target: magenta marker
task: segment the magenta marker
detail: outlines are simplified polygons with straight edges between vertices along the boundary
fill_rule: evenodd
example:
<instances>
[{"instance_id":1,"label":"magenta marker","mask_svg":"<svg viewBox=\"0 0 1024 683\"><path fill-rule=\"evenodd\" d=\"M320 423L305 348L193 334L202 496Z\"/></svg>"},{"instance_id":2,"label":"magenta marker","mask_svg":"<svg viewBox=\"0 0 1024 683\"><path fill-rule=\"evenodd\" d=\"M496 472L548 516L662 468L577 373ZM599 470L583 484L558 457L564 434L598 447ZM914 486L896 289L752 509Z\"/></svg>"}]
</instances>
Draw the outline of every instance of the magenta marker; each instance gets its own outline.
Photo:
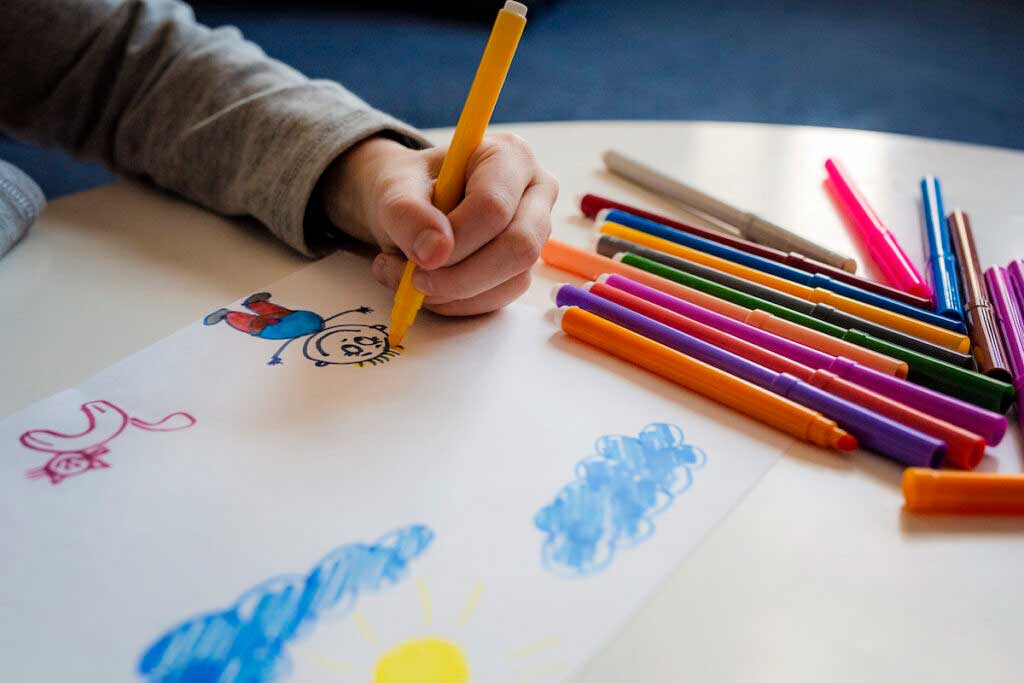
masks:
<instances>
[{"instance_id":1,"label":"magenta marker","mask_svg":"<svg viewBox=\"0 0 1024 683\"><path fill-rule=\"evenodd\" d=\"M1019 259L1010 263L1007 269L1014 298L1017 304L1017 309L1024 320L1024 260ZM1022 429L1024 429L1024 385L1024 378L1020 378L1014 377L1014 385L1017 392L1017 413L1018 421Z\"/></svg>"},{"instance_id":2,"label":"magenta marker","mask_svg":"<svg viewBox=\"0 0 1024 683\"><path fill-rule=\"evenodd\" d=\"M1024 318L1024 260L1019 259L1010 263L1006 269L1011 285L1012 292L1017 303L1018 309L1022 314L1022 318Z\"/></svg>"},{"instance_id":3,"label":"magenta marker","mask_svg":"<svg viewBox=\"0 0 1024 683\"><path fill-rule=\"evenodd\" d=\"M620 275L601 275L600 281L670 310L716 328L813 368L828 370L843 378L911 407L961 427L983 437L989 445L997 445L1002 439L1007 429L1007 420L1004 416L915 384L887 375L843 357L837 357L784 338L672 296Z\"/></svg>"},{"instance_id":4,"label":"magenta marker","mask_svg":"<svg viewBox=\"0 0 1024 683\"><path fill-rule=\"evenodd\" d=\"M861 406L836 396L789 374L777 372L572 285L564 284L555 291L555 303L559 306L576 306L657 342L821 413L855 436L861 446L909 466L939 468L945 456L945 445L942 441Z\"/></svg>"},{"instance_id":5,"label":"magenta marker","mask_svg":"<svg viewBox=\"0 0 1024 683\"><path fill-rule=\"evenodd\" d=\"M1019 305L1018 293L1014 291L1019 288L1016 283L1022 274L1019 262L1014 262L1009 269L1014 275L1008 274L1007 270L997 266L988 268L983 274L1007 355L1014 386L1017 393L1018 419L1024 426L1024 419L1021 400L1024 392L1024 316Z\"/></svg>"}]
</instances>

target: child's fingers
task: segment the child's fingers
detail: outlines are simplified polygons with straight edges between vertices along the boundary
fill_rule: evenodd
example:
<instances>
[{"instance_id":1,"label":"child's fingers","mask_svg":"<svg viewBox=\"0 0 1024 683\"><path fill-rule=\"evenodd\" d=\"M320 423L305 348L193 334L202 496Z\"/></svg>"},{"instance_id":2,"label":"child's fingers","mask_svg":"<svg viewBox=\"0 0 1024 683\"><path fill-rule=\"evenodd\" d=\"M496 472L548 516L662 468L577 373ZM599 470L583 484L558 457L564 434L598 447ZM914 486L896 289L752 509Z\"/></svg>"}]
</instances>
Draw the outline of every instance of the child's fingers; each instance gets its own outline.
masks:
<instances>
[{"instance_id":1,"label":"child's fingers","mask_svg":"<svg viewBox=\"0 0 1024 683\"><path fill-rule=\"evenodd\" d=\"M407 261L402 255L398 254L384 253L380 253L373 260L371 269L374 278L381 284L393 290L397 289Z\"/></svg>"},{"instance_id":2,"label":"child's fingers","mask_svg":"<svg viewBox=\"0 0 1024 683\"><path fill-rule=\"evenodd\" d=\"M531 270L526 270L494 288L469 299L458 300L444 303L427 303L426 307L430 310L441 315L450 316L468 316L491 312L499 309L511 303L522 295L529 288L531 281Z\"/></svg>"},{"instance_id":3,"label":"child's fingers","mask_svg":"<svg viewBox=\"0 0 1024 683\"><path fill-rule=\"evenodd\" d=\"M385 181L377 205L379 226L406 256L423 268L436 268L447 262L454 245L451 225L445 215L431 204L430 197L432 185L424 170L422 178L412 173L399 174Z\"/></svg>"},{"instance_id":4,"label":"child's fingers","mask_svg":"<svg viewBox=\"0 0 1024 683\"><path fill-rule=\"evenodd\" d=\"M425 298L425 308L439 314L449 316L462 316L475 315L496 310L512 302L526 291L531 282L531 270L526 270L494 288L469 299L455 300L446 300L439 298ZM373 275L380 283L392 290L397 289L406 261L401 255L389 254L381 254L373 261Z\"/></svg>"},{"instance_id":5,"label":"child's fingers","mask_svg":"<svg viewBox=\"0 0 1024 683\"><path fill-rule=\"evenodd\" d=\"M531 150L520 137L512 135L496 135L484 141L470 159L467 168L465 198L448 216L455 235L455 246L446 264L451 265L463 260L499 235L510 223L515 215L523 194L539 170Z\"/></svg>"},{"instance_id":6,"label":"child's fingers","mask_svg":"<svg viewBox=\"0 0 1024 683\"><path fill-rule=\"evenodd\" d=\"M402 278L407 261L401 254L382 252L375 257L371 267L373 276L379 283L392 290L396 290ZM446 297L425 296L424 301L425 305L449 303L452 299Z\"/></svg>"},{"instance_id":7,"label":"child's fingers","mask_svg":"<svg viewBox=\"0 0 1024 683\"><path fill-rule=\"evenodd\" d=\"M372 272L374 277L378 282L392 290L397 289L404 271L407 260L400 254L380 253L375 258L372 264ZM424 304L428 306L448 303L453 300L447 297L437 296L425 296Z\"/></svg>"},{"instance_id":8,"label":"child's fingers","mask_svg":"<svg viewBox=\"0 0 1024 683\"><path fill-rule=\"evenodd\" d=\"M448 145L443 146L433 147L421 151L427 163L428 174L431 179L436 179L438 175L445 156L448 149Z\"/></svg>"},{"instance_id":9,"label":"child's fingers","mask_svg":"<svg viewBox=\"0 0 1024 683\"><path fill-rule=\"evenodd\" d=\"M497 286L532 267L550 233L551 227L550 212L558 191L557 184L552 177L543 174L542 181L532 185L524 193L518 209L507 229L466 259L454 265L434 270L418 270L414 277L415 285L429 297L452 300L469 299Z\"/></svg>"}]
</instances>

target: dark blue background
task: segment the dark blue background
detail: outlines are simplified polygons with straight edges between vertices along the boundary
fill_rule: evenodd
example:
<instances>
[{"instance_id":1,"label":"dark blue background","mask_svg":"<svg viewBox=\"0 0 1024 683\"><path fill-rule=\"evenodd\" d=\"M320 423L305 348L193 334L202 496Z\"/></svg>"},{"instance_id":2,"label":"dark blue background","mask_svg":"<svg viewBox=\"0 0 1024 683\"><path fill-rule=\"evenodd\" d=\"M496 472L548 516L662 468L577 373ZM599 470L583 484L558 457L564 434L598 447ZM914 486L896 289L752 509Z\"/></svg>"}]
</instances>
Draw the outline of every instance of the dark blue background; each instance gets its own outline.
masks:
<instances>
[{"instance_id":1,"label":"dark blue background","mask_svg":"<svg viewBox=\"0 0 1024 683\"><path fill-rule=\"evenodd\" d=\"M904 133L1024 149L1024 3L964 0L831 2L827 0L775 2L692 0L557 0L531 11L528 29L495 115L495 121L535 121L573 119L704 119L837 126ZM381 11L334 3L208 2L198 2L198 18L211 25L234 24L271 54L312 76L339 80L373 104L421 127L453 126L488 32L491 10L483 21L459 18L451 11L433 17L396 9ZM104 182L109 176L95 165L75 162L61 154L0 141L0 155L23 167L53 196Z\"/></svg>"}]
</instances>

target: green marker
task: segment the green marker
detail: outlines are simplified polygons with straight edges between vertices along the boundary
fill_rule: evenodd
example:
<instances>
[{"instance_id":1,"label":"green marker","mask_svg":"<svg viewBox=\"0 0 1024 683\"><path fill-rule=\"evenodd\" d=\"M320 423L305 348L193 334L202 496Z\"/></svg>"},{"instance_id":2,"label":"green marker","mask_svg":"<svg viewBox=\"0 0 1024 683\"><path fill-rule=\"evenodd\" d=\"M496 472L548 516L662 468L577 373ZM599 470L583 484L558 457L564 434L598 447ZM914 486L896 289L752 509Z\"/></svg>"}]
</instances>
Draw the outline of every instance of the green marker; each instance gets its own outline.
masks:
<instances>
[{"instance_id":1,"label":"green marker","mask_svg":"<svg viewBox=\"0 0 1024 683\"><path fill-rule=\"evenodd\" d=\"M597 249L602 256L613 257L621 252L631 253L708 280L843 328L862 331L874 337L913 351L968 369L975 369L974 357L862 318L840 310L831 305L809 301L779 290L723 271L610 235L605 234L600 237Z\"/></svg>"},{"instance_id":2,"label":"green marker","mask_svg":"<svg viewBox=\"0 0 1024 683\"><path fill-rule=\"evenodd\" d=\"M666 279L749 309L765 311L777 317L908 363L908 380L999 413L1006 413L1012 405L1014 394L1012 385L883 340L858 330L846 329L731 288L631 253L625 253L616 257L621 262Z\"/></svg>"}]
</instances>

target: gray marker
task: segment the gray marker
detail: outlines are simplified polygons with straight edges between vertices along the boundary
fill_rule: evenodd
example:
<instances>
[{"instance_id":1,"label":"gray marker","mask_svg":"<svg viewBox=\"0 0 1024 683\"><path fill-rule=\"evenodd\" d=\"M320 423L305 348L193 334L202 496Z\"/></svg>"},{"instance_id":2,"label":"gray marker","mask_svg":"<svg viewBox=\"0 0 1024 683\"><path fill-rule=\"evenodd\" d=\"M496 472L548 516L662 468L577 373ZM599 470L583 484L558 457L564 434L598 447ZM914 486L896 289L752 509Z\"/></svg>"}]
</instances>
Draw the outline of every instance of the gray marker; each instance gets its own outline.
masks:
<instances>
[{"instance_id":1,"label":"gray marker","mask_svg":"<svg viewBox=\"0 0 1024 683\"><path fill-rule=\"evenodd\" d=\"M736 228L746 239L785 251L792 251L852 273L856 272L856 261L851 257L839 254L784 228L724 202L640 162L615 151L606 151L602 158L609 171L635 183L648 190L677 201L689 207Z\"/></svg>"}]
</instances>

